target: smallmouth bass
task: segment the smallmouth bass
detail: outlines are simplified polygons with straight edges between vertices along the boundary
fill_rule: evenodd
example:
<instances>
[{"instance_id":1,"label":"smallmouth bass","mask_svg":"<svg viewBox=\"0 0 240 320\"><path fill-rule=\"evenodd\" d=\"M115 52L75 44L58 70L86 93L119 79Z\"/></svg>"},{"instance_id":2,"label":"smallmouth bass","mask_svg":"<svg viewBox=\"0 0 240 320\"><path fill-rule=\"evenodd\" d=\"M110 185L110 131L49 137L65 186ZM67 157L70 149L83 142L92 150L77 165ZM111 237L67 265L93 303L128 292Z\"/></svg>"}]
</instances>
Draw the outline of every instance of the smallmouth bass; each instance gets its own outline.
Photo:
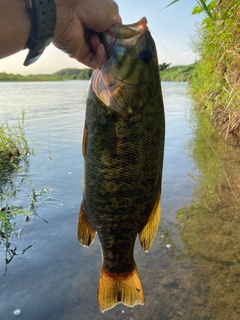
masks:
<instances>
[{"instance_id":1,"label":"smallmouth bass","mask_svg":"<svg viewBox=\"0 0 240 320\"><path fill-rule=\"evenodd\" d=\"M98 287L98 307L103 312L112 308L119 302L131 307L137 304L144 304L144 294L136 265L133 257L134 245L138 233L143 250L148 251L156 233L160 218L160 202L165 130L164 110L159 73L159 69L155 45L147 26L147 18L142 18L139 22L129 25L116 24L102 34L102 39L109 58L99 70L94 71L90 83L87 99L86 117L82 148L84 159L83 198L80 210L78 225L78 236L80 243L84 246L88 246L92 243L97 231L101 245L103 258Z\"/></svg>"}]
</instances>

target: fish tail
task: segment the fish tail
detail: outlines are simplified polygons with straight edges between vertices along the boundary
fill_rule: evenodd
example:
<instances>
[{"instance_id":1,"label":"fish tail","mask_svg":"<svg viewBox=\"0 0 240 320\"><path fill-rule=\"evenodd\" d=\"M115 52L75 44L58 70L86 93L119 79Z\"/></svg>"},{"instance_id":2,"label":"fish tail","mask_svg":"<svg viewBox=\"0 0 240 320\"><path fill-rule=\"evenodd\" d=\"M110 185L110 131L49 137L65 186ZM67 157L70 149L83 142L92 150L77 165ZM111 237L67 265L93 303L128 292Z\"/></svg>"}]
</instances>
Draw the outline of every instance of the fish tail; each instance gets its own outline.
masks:
<instances>
[{"instance_id":1,"label":"fish tail","mask_svg":"<svg viewBox=\"0 0 240 320\"><path fill-rule=\"evenodd\" d=\"M98 304L100 311L104 312L114 307L117 303L122 303L130 307L132 307L138 304L144 305L144 295L141 283L136 265L134 263L134 267L133 271L124 273L113 273L107 272L102 266L101 270L98 288Z\"/></svg>"}]
</instances>

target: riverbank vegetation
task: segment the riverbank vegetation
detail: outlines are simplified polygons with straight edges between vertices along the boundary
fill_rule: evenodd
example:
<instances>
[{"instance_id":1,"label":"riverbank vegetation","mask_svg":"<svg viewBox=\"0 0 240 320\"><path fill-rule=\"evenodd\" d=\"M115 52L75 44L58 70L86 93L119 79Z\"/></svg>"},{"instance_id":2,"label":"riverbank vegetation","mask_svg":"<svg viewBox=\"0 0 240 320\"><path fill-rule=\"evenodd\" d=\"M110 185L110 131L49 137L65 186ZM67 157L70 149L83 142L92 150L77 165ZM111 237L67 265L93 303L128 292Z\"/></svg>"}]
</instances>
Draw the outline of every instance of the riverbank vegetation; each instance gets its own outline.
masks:
<instances>
[{"instance_id":1,"label":"riverbank vegetation","mask_svg":"<svg viewBox=\"0 0 240 320\"><path fill-rule=\"evenodd\" d=\"M12 256L11 251L10 237L14 229L14 225L13 221L15 216L18 214L29 214L12 204L17 192L17 188L14 182L13 182L17 172L25 172L28 165L29 150L27 143L24 137L23 125L24 115L22 121L18 123L18 127L9 127L7 122L2 123L0 127L0 245L6 247L6 265Z\"/></svg>"},{"instance_id":2,"label":"riverbank vegetation","mask_svg":"<svg viewBox=\"0 0 240 320\"><path fill-rule=\"evenodd\" d=\"M203 5L195 7L193 11L194 14L204 12L206 13L201 25L197 28L195 36L192 40L193 48L200 58L194 69L192 74L191 87L192 94L197 104L198 111L203 111L209 114L226 138L230 132L234 134L240 139L240 0L222 0L220 1L201 1Z\"/></svg>"},{"instance_id":3,"label":"riverbank vegetation","mask_svg":"<svg viewBox=\"0 0 240 320\"><path fill-rule=\"evenodd\" d=\"M67 68L58 71L52 74L48 74L30 75L25 76L17 74L0 73L0 81L55 81L78 80L89 80L92 74L93 70L87 68L83 69L71 68ZM184 66L177 66L169 67L170 64L163 63L159 65L159 69L162 81L191 81L191 76L193 71L195 67L195 64Z\"/></svg>"},{"instance_id":4,"label":"riverbank vegetation","mask_svg":"<svg viewBox=\"0 0 240 320\"><path fill-rule=\"evenodd\" d=\"M24 228L24 223L17 223L17 217L21 216L25 217L25 221L28 221L31 214L37 215L36 208L39 203L38 198L42 196L48 189L44 188L39 192L35 191L32 180L27 177L30 156L34 154L34 150L30 150L25 138L24 127L24 114L23 112L22 119L18 121L18 125L10 127L6 121L0 125L0 248L5 248L5 273L7 270L7 266L15 256L23 253L33 245L30 245L19 252L13 242L13 238L17 235L19 236ZM28 201L23 206L18 203L18 194L24 187L29 191Z\"/></svg>"}]
</instances>

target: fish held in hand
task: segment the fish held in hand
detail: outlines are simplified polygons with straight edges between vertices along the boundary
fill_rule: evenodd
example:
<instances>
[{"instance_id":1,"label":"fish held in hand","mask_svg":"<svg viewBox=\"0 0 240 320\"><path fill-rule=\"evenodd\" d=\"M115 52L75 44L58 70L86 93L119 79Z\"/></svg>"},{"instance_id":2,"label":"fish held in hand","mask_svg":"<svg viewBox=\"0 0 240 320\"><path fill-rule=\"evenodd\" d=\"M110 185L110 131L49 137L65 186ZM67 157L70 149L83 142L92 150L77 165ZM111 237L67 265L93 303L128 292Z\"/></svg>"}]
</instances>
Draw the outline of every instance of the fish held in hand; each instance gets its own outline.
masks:
<instances>
[{"instance_id":1,"label":"fish held in hand","mask_svg":"<svg viewBox=\"0 0 240 320\"><path fill-rule=\"evenodd\" d=\"M144 294L136 265L133 257L134 245L138 233L143 250L148 251L156 233L160 218L160 202L165 130L164 111L155 44L147 27L147 18L142 18L139 22L129 25L116 24L107 31L102 34L102 39L109 58L99 70L94 71L90 83L87 99L86 117L82 148L84 159L83 195L78 224L78 236L80 243L84 246L88 246L92 243L97 231L101 245L103 258L98 288L98 301L99 309L103 312L114 307L119 302L131 307L137 304L144 304Z\"/></svg>"}]
</instances>

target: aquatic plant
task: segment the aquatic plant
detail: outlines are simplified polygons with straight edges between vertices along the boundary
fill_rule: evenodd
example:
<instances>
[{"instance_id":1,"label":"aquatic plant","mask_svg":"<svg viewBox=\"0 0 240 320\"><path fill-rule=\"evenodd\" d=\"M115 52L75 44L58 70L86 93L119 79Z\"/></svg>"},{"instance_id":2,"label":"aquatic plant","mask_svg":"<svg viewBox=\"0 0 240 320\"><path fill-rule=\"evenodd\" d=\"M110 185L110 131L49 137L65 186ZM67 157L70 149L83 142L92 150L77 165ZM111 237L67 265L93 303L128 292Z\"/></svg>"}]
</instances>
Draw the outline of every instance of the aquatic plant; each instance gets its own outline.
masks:
<instances>
[{"instance_id":1,"label":"aquatic plant","mask_svg":"<svg viewBox=\"0 0 240 320\"><path fill-rule=\"evenodd\" d=\"M23 230L17 230L17 226L15 218L20 215L24 215L26 220L28 220L31 214L37 215L36 208L37 202L38 204L37 198L47 191L45 187L39 192L35 192L33 181L26 176L29 166L30 155L34 155L35 151L29 149L24 132L24 111L21 120L19 118L17 126L10 127L7 121L0 125L0 243L1 247L5 248L5 259L6 265L11 262L12 258L16 255L19 255L16 246L11 246L10 238L17 233L19 233ZM17 196L22 187L26 182L29 184L31 191L31 195L29 195L29 199L27 209L19 206L16 203ZM31 245L23 250L22 254L29 248L31 247Z\"/></svg>"}]
</instances>

